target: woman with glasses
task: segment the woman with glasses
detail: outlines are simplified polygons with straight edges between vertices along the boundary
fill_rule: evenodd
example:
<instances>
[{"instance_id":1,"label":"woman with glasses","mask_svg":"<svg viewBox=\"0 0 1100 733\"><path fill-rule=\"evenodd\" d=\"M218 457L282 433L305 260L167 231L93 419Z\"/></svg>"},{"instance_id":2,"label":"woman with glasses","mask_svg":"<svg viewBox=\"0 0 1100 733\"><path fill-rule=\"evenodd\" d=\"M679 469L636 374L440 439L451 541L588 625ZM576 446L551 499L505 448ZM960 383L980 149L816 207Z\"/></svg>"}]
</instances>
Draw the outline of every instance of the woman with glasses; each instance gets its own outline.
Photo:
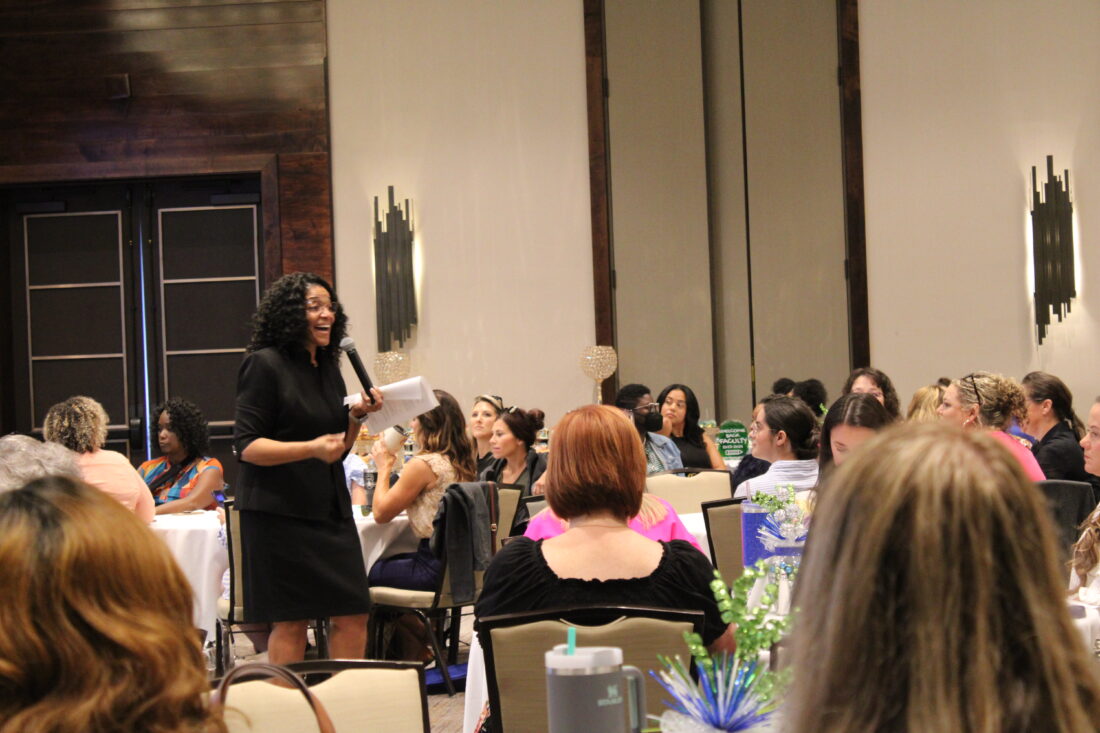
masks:
<instances>
[{"instance_id":1,"label":"woman with glasses","mask_svg":"<svg viewBox=\"0 0 1100 733\"><path fill-rule=\"evenodd\" d=\"M652 475L663 471L684 468L680 452L671 438L659 433L664 427L664 420L660 412L658 403L654 401L651 390L645 385L633 383L622 386L616 396L614 405L632 420L642 442L646 459L647 475Z\"/></svg>"},{"instance_id":2,"label":"woman with glasses","mask_svg":"<svg viewBox=\"0 0 1100 733\"><path fill-rule=\"evenodd\" d=\"M986 372L974 372L952 382L945 390L942 402L938 410L941 420L968 430L986 430L1013 454L1028 477L1034 481L1044 480L1045 476L1030 449L1006 432L1014 420L1022 420L1025 416L1025 398L1021 386L1010 378Z\"/></svg>"},{"instance_id":3,"label":"woman with glasses","mask_svg":"<svg viewBox=\"0 0 1100 733\"><path fill-rule=\"evenodd\" d=\"M871 394L884 406L892 421L900 420L900 405L898 395L888 375L878 369L871 367L860 367L851 372L842 390L842 396L853 393L860 393Z\"/></svg>"},{"instance_id":4,"label":"woman with glasses","mask_svg":"<svg viewBox=\"0 0 1100 733\"><path fill-rule=\"evenodd\" d=\"M268 653L270 662L283 664L304 659L308 619L330 618L330 650L334 658L360 658L365 654L367 612L370 605L365 568L342 462L358 434L361 418L383 406L377 389L349 409L343 402L347 390L338 366L340 340L346 335L347 319L329 283L312 273L293 273L280 278L265 293L253 319L253 335L238 374L234 444L241 463L235 504L240 511L246 622L272 624Z\"/></svg>"},{"instance_id":5,"label":"woman with glasses","mask_svg":"<svg viewBox=\"0 0 1100 733\"><path fill-rule=\"evenodd\" d=\"M749 430L753 456L771 464L765 474L746 480L736 487L734 497L752 498L757 492L774 493L778 486L793 486L796 491L807 491L814 488L818 481L818 447L819 427L816 417L807 405L800 399L783 395L772 395L765 398L755 408Z\"/></svg>"},{"instance_id":6,"label":"woman with glasses","mask_svg":"<svg viewBox=\"0 0 1100 733\"><path fill-rule=\"evenodd\" d=\"M493 432L493 425L504 410L503 399L496 395L483 394L477 397L468 421L469 431L476 445L477 471L479 475L492 464L494 460L490 445Z\"/></svg>"}]
</instances>

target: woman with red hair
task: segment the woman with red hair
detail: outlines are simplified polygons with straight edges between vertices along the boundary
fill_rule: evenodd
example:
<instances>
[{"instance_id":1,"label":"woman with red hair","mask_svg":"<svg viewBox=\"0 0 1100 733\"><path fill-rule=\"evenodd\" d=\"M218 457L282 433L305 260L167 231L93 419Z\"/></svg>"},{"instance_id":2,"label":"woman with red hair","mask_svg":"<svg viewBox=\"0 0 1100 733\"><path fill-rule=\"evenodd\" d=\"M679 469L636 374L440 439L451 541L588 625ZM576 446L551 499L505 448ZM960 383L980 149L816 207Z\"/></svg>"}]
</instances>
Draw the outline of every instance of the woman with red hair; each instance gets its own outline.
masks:
<instances>
[{"instance_id":1,"label":"woman with red hair","mask_svg":"<svg viewBox=\"0 0 1100 733\"><path fill-rule=\"evenodd\" d=\"M493 560L485 575L483 589L476 607L477 617L555 607L586 605L636 605L698 610L705 613L703 640L712 650L733 650L733 632L722 620L709 586L714 577L711 563L687 541L660 542L645 537L628 527L628 521L640 511L645 484L646 459L633 425L617 409L590 404L567 414L556 427L551 447L545 493L551 511L569 523L569 529L559 536L537 541L524 537L511 541Z\"/></svg>"}]
</instances>

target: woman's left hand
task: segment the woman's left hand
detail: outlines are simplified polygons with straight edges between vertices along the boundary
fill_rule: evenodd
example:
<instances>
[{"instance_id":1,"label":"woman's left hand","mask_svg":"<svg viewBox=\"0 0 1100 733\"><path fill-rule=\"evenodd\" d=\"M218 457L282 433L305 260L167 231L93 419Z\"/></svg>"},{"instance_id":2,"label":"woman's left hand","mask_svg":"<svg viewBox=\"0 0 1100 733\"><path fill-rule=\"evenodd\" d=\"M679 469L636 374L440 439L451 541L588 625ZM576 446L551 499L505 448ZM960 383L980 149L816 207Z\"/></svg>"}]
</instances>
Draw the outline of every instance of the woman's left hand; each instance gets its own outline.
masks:
<instances>
[{"instance_id":1,"label":"woman's left hand","mask_svg":"<svg viewBox=\"0 0 1100 733\"><path fill-rule=\"evenodd\" d=\"M377 388L371 388L370 393L373 400L373 404L361 391L360 396L360 402L350 408L350 415L358 420L364 417L369 413L375 412L381 409L383 405L383 397Z\"/></svg>"}]
</instances>

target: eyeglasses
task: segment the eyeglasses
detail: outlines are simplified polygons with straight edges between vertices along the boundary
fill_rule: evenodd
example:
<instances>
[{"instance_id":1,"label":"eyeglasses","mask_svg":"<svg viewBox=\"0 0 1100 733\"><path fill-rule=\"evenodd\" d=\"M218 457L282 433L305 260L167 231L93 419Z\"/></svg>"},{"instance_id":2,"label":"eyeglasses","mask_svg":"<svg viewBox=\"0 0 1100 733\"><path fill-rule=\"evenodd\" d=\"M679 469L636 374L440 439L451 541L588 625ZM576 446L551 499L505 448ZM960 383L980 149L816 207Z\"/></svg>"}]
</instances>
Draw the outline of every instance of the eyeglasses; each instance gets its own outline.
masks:
<instances>
[{"instance_id":1,"label":"eyeglasses","mask_svg":"<svg viewBox=\"0 0 1100 733\"><path fill-rule=\"evenodd\" d=\"M758 421L753 420L750 425L748 431L750 435L759 433L765 431L769 429L767 425Z\"/></svg>"},{"instance_id":2,"label":"eyeglasses","mask_svg":"<svg viewBox=\"0 0 1100 733\"><path fill-rule=\"evenodd\" d=\"M982 407L982 400L980 392L974 376L971 374L964 378L969 380L974 391L977 401L979 409L983 408Z\"/></svg>"},{"instance_id":3,"label":"eyeglasses","mask_svg":"<svg viewBox=\"0 0 1100 733\"><path fill-rule=\"evenodd\" d=\"M327 309L331 314L335 314L338 306L336 302L325 302L314 300L307 300L305 306L306 313L315 314L320 312L324 309Z\"/></svg>"},{"instance_id":4,"label":"eyeglasses","mask_svg":"<svg viewBox=\"0 0 1100 733\"><path fill-rule=\"evenodd\" d=\"M485 402L494 406L498 412L504 412L505 410L502 397L496 395L482 394L475 399L475 403L480 402Z\"/></svg>"},{"instance_id":5,"label":"eyeglasses","mask_svg":"<svg viewBox=\"0 0 1100 733\"><path fill-rule=\"evenodd\" d=\"M648 413L655 412L659 407L658 403L654 402L638 405L633 408L631 408L632 412L636 412L640 411L644 413Z\"/></svg>"}]
</instances>

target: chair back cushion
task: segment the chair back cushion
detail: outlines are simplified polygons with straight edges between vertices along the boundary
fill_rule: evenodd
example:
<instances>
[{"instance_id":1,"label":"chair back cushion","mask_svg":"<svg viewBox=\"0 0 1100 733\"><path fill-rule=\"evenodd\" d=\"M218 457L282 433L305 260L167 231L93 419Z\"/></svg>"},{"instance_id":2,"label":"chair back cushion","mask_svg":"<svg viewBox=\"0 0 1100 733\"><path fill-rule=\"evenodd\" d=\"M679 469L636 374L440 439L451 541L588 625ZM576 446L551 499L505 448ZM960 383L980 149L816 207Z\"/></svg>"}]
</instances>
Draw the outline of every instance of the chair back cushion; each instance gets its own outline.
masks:
<instances>
[{"instance_id":1,"label":"chair back cushion","mask_svg":"<svg viewBox=\"0 0 1100 733\"><path fill-rule=\"evenodd\" d=\"M702 504L712 562L716 569L720 571L726 584L732 584L743 573L742 516L741 499L726 499Z\"/></svg>"},{"instance_id":2,"label":"chair back cushion","mask_svg":"<svg viewBox=\"0 0 1100 733\"><path fill-rule=\"evenodd\" d=\"M671 618L652 618L641 615L624 615L606 624L594 626L573 624L561 618L539 620L528 623L496 626L483 620L482 639L487 631L491 638L485 649L488 670L492 670L493 680L489 681L490 690L496 689L494 713L502 729L512 733L545 731L547 722L546 683L544 653L566 640L567 626L576 626L578 646L613 646L622 648L624 664L639 667L646 679L646 703L648 713L658 715L665 709L662 700L668 695L647 671L660 668L658 655L689 657L683 634L701 628L703 613L665 611ZM643 613L645 609L621 609L627 612ZM536 614L512 614L513 618Z\"/></svg>"},{"instance_id":3,"label":"chair back cushion","mask_svg":"<svg viewBox=\"0 0 1100 733\"><path fill-rule=\"evenodd\" d=\"M1093 509L1093 497L1091 483L1062 480L1045 480L1036 483L1046 497L1051 516L1054 521L1060 541L1060 549L1065 555L1077 540L1079 527Z\"/></svg>"},{"instance_id":4,"label":"chair back cushion","mask_svg":"<svg viewBox=\"0 0 1100 733\"><path fill-rule=\"evenodd\" d=\"M421 733L427 731L419 671L410 665L406 668L346 669L309 688L326 709L337 731L375 730L399 733ZM307 733L318 730L314 715L302 694L296 690L279 687L261 679L234 684L226 705L225 720L230 733Z\"/></svg>"},{"instance_id":5,"label":"chair back cushion","mask_svg":"<svg viewBox=\"0 0 1100 733\"><path fill-rule=\"evenodd\" d=\"M227 542L229 546L230 596L229 602L219 598L218 607L219 616L232 624L242 623L244 619L243 562L240 526L240 514L235 504L235 500L227 500L224 505Z\"/></svg>"},{"instance_id":6,"label":"chair back cushion","mask_svg":"<svg viewBox=\"0 0 1100 733\"><path fill-rule=\"evenodd\" d=\"M510 536L512 531L522 493L522 489L518 487L513 488L509 487L498 486L498 515L496 537L496 542L493 550L494 554L501 549L501 540Z\"/></svg>"},{"instance_id":7,"label":"chair back cushion","mask_svg":"<svg viewBox=\"0 0 1100 733\"><path fill-rule=\"evenodd\" d=\"M647 491L667 501L678 514L700 513L702 503L730 497L729 474L724 471L703 471L687 478L674 474L661 474L648 477L646 481Z\"/></svg>"}]
</instances>

